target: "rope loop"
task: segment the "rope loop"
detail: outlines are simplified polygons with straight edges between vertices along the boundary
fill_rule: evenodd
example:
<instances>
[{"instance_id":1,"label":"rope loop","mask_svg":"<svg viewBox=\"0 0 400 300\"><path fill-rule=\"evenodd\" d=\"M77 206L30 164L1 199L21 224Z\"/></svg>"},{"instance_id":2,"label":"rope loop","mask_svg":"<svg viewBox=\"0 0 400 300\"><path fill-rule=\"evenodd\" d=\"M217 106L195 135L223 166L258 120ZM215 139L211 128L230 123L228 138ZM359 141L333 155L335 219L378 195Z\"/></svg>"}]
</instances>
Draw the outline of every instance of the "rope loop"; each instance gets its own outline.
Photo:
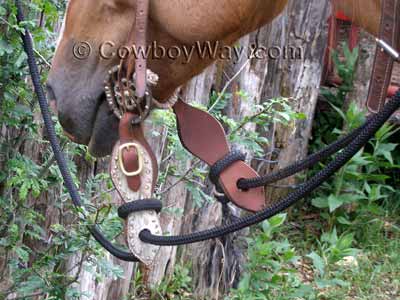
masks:
<instances>
[{"instance_id":1,"label":"rope loop","mask_svg":"<svg viewBox=\"0 0 400 300\"><path fill-rule=\"evenodd\" d=\"M140 199L142 200L137 200L132 202L126 203L122 205L118 208L118 216L123 219L127 219L130 214L136 212L149 210L153 210L157 213L159 213L162 209L162 202L156 199Z\"/></svg>"},{"instance_id":2,"label":"rope loop","mask_svg":"<svg viewBox=\"0 0 400 300\"><path fill-rule=\"evenodd\" d=\"M238 161L245 161L246 157L247 156L243 153L239 151L235 150L228 153L226 156L219 160L212 166L211 167L209 175L210 181L216 186L220 185L219 184L218 180L222 172L232 165L234 163Z\"/></svg>"}]
</instances>

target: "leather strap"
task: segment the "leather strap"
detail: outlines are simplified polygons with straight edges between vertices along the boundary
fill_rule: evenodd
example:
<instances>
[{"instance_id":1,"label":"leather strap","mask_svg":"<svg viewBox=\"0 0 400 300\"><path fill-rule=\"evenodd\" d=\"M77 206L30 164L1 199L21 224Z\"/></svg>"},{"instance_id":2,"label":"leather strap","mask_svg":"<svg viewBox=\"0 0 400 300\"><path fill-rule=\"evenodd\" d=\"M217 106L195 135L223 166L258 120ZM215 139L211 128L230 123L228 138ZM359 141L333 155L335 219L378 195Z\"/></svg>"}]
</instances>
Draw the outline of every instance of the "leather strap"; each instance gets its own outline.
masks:
<instances>
[{"instance_id":1,"label":"leather strap","mask_svg":"<svg viewBox=\"0 0 400 300\"><path fill-rule=\"evenodd\" d=\"M367 101L367 106L370 112L376 113L381 110L386 101L388 89L390 84L394 61L393 57L386 52L378 45L375 55L372 74ZM380 29L380 36L379 38L395 48L400 45L400 0L382 0L382 7Z\"/></svg>"},{"instance_id":2,"label":"leather strap","mask_svg":"<svg viewBox=\"0 0 400 300\"><path fill-rule=\"evenodd\" d=\"M179 99L173 108L177 118L178 132L181 141L185 148L195 156L199 158L210 166L226 156L230 151L223 127L216 119L206 112L193 107ZM220 185L230 200L238 206L249 211L261 211L265 206L265 192L263 187L258 188L247 191L238 190L237 181L242 178L251 178L259 176L252 168L242 161L237 161L221 173L219 180Z\"/></svg>"},{"instance_id":3,"label":"leather strap","mask_svg":"<svg viewBox=\"0 0 400 300\"><path fill-rule=\"evenodd\" d=\"M133 61L131 57L127 57L123 60L121 60L121 67L118 76L118 84L121 84L121 80L124 76L123 75L124 70L127 79L132 78L133 73L136 72L135 78L136 96L141 99L145 96L147 81L147 58L145 57L147 44L147 34L150 3L150 0L136 0L136 8L135 21L127 37L127 46L135 46L137 57ZM122 68L123 65L126 69Z\"/></svg>"},{"instance_id":4,"label":"leather strap","mask_svg":"<svg viewBox=\"0 0 400 300\"><path fill-rule=\"evenodd\" d=\"M145 57L147 42L147 31L149 11L149 0L137 0L135 27L135 45L137 50L138 56L135 60L136 84L136 95L138 98L142 98L145 96L146 88L146 84L147 58Z\"/></svg>"},{"instance_id":5,"label":"leather strap","mask_svg":"<svg viewBox=\"0 0 400 300\"><path fill-rule=\"evenodd\" d=\"M151 157L152 165L154 171L153 174L153 183L152 190L154 191L155 184L157 180L158 174L158 165L156 157L154 154L143 133L143 128L141 124L135 125L131 124L132 119L136 117L136 115L129 113L125 113L120 121L119 125L119 129L120 141L121 145L134 142L145 148ZM138 169L139 165L139 157L137 151L137 149L132 147L128 149L124 149L122 153L122 157L125 168L128 172L132 172ZM141 181L140 174L136 176L127 176L127 180L129 188L133 191L138 191L141 186Z\"/></svg>"}]
</instances>

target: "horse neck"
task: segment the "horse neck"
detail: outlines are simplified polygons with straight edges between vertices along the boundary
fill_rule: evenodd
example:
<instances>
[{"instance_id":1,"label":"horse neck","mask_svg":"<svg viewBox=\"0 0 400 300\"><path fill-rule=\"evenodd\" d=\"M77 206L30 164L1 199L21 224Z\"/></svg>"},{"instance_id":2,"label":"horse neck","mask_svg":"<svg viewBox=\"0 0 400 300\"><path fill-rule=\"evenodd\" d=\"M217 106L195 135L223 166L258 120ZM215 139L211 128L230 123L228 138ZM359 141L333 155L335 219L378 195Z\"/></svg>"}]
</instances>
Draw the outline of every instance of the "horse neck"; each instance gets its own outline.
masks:
<instances>
[{"instance_id":1,"label":"horse neck","mask_svg":"<svg viewBox=\"0 0 400 300\"><path fill-rule=\"evenodd\" d=\"M381 14L381 10L382 0L333 0L333 6L335 11L342 11L347 16L352 19L353 22L366 30L375 36L378 35L380 23Z\"/></svg>"}]
</instances>

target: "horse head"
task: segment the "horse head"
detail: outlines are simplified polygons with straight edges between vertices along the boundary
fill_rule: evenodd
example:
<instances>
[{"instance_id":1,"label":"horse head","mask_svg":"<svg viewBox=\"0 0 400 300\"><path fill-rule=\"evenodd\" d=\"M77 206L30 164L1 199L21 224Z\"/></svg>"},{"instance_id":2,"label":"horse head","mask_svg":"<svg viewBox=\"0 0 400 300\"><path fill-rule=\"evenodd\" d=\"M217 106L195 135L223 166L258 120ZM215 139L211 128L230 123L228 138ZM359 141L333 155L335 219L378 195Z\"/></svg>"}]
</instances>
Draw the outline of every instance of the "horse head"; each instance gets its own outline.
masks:
<instances>
[{"instance_id":1,"label":"horse head","mask_svg":"<svg viewBox=\"0 0 400 300\"><path fill-rule=\"evenodd\" d=\"M104 85L105 75L112 66L118 63L118 58L102 59L95 53L101 43L106 39L118 43L123 43L132 24L132 15L134 15L134 6L129 4L130 1L108 0L70 0L67 6L66 13L47 84L48 93L52 106L56 108L60 122L68 136L77 143L93 145L99 144L99 154L93 149L94 154L102 155L110 149L101 150L109 143L103 143L104 138L114 143L117 138L116 133L117 121L108 112L104 99ZM84 59L82 55L87 55Z\"/></svg>"}]
</instances>

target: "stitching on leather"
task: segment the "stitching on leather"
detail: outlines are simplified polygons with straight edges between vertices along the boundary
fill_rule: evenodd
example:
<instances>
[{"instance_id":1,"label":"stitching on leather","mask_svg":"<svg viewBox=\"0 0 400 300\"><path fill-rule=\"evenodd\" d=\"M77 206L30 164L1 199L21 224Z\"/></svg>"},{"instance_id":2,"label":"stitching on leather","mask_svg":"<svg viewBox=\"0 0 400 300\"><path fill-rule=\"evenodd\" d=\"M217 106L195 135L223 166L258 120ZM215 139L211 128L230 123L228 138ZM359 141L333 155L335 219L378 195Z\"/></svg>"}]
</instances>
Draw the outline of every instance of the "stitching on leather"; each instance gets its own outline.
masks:
<instances>
[{"instance_id":1,"label":"stitching on leather","mask_svg":"<svg viewBox=\"0 0 400 300\"><path fill-rule=\"evenodd\" d=\"M391 59L387 53L386 55L387 59L385 59L385 71L383 85L380 86L380 91L379 96L378 111L380 111L385 103L386 101L385 93L387 89L387 86L390 85L390 81L392 72L393 59ZM398 17L396 13L394 16L394 22L395 30L392 30L391 45L393 46L395 43L397 31L397 19ZM382 16L381 25L382 30L381 31L381 36L383 31L385 30L385 24L384 24L386 19L385 16ZM400 0L392 0L395 1L390 3L394 4L393 8L395 12L398 5L398 1ZM384 4L386 4L390 1L383 1ZM377 54L377 58L379 58L380 54L378 52ZM373 84L375 85L376 83L374 80ZM384 9L385 12L388 9ZM390 4L388 5L390 9Z\"/></svg>"},{"instance_id":2,"label":"stitching on leather","mask_svg":"<svg viewBox=\"0 0 400 300\"><path fill-rule=\"evenodd\" d=\"M378 106L378 110L381 110L382 107L385 102L386 98L384 95L384 90L387 84L388 78L388 72L390 71L391 74L390 65L390 59L388 54L387 53L383 54L385 55L387 59L385 59L385 71L383 83L380 87L379 102ZM385 25L385 21L386 17L384 14L382 17L382 31L386 31ZM385 1L383 1L384 4L389 2L389 0ZM392 41L393 39L393 30L392 32ZM383 10L386 11L386 9ZM383 49L379 50L382 51L382 50Z\"/></svg>"}]
</instances>

